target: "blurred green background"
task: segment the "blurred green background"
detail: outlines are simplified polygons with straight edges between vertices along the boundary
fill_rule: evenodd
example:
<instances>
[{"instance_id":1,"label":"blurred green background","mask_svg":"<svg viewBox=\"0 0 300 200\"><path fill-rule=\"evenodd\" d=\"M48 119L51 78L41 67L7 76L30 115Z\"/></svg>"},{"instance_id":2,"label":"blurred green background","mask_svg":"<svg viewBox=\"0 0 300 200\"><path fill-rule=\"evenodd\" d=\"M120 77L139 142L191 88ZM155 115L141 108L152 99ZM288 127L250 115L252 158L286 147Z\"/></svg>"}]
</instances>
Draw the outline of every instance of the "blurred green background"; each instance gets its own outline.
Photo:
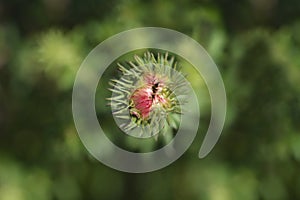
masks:
<instances>
[{"instance_id":1,"label":"blurred green background","mask_svg":"<svg viewBox=\"0 0 300 200\"><path fill-rule=\"evenodd\" d=\"M300 6L300 0L198 0L175 1L171 0L160 1L122 0L109 1L103 0L34 0L30 1L14 0L0 0L0 200L91 199L182 199L227 200L254 199L265 200L300 199ZM198 85L201 105L201 127L195 141L185 154L173 164L159 171L143 174L130 174L116 171L105 166L90 156L80 141L74 126L71 109L71 96L74 77L83 59L96 45L110 36L124 30L143 26L157 26L174 29L190 36L204 46L218 66L223 77L227 93L228 109L225 127L220 139L211 153L203 160L198 159L197 154L210 120L210 104L205 85L196 77L191 77L193 85Z\"/></svg>"}]
</instances>

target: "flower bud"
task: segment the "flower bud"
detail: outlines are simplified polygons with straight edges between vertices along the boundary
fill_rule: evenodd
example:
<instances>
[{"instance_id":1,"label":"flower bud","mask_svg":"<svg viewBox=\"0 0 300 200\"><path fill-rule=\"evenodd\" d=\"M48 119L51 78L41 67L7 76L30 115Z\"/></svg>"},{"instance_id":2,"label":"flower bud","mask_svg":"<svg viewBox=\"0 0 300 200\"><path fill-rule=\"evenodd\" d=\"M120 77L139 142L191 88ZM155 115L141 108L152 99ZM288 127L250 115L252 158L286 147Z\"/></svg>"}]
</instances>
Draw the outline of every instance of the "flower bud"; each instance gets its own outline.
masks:
<instances>
[{"instance_id":1,"label":"flower bud","mask_svg":"<svg viewBox=\"0 0 300 200\"><path fill-rule=\"evenodd\" d=\"M110 84L114 87L109 89L112 91L112 98L109 98L115 120L119 124L121 129L130 135L140 137L150 137L162 131L169 124L170 116L174 114L181 114L179 96L182 98L186 98L186 82L183 75L179 72L174 61L174 56L170 59L168 58L168 54L162 55L158 55L156 59L152 53L146 52L143 58L135 55L135 62L129 62L131 67L127 68L120 64L119 63L119 68L122 73L121 78L111 80Z\"/></svg>"}]
</instances>

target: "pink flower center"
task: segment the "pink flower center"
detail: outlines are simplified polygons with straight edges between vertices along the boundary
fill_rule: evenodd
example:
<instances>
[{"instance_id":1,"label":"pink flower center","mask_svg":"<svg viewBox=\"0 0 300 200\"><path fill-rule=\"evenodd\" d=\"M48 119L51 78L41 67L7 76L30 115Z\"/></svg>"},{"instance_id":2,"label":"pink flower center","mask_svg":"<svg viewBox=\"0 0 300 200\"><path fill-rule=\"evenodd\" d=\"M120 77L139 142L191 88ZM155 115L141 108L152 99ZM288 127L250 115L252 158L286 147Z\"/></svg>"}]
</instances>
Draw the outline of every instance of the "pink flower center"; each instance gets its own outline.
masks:
<instances>
[{"instance_id":1,"label":"pink flower center","mask_svg":"<svg viewBox=\"0 0 300 200\"><path fill-rule=\"evenodd\" d=\"M131 114L139 118L140 117L144 120L145 119L147 119L151 110L151 107L153 102L152 91L151 86L147 86L138 89L134 91L131 97L131 99L133 102L134 108L137 110L131 110ZM140 114L141 116L139 116Z\"/></svg>"},{"instance_id":2,"label":"pink flower center","mask_svg":"<svg viewBox=\"0 0 300 200\"><path fill-rule=\"evenodd\" d=\"M139 88L134 91L130 98L130 115L139 119L146 120L148 120L151 110L153 105L160 105L164 107L168 107L169 105L169 101L168 97L166 97L165 93L164 78L149 74L144 75L145 86Z\"/></svg>"}]
</instances>

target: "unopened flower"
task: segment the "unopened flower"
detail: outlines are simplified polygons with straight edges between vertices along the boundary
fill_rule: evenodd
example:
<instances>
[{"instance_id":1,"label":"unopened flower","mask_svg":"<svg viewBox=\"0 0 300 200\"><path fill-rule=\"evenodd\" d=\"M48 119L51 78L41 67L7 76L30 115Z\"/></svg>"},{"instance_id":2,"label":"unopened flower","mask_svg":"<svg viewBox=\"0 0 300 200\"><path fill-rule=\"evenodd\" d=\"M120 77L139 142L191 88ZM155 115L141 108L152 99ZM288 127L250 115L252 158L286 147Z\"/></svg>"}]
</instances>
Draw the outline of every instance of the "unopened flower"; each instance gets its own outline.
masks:
<instances>
[{"instance_id":1,"label":"unopened flower","mask_svg":"<svg viewBox=\"0 0 300 200\"><path fill-rule=\"evenodd\" d=\"M110 99L114 118L119 120L120 126L126 132L132 132L136 129L138 129L138 136L150 137L160 132L165 126L169 124L171 114L181 114L180 103L180 98L186 98L186 82L183 75L178 70L173 56L170 60L168 54L162 55L158 55L156 59L152 53L146 52L143 58L135 55L135 62L129 62L131 67L127 68L120 64L118 64L122 74L121 78L117 79L112 79L110 83L113 87L109 89L114 93Z\"/></svg>"}]
</instances>

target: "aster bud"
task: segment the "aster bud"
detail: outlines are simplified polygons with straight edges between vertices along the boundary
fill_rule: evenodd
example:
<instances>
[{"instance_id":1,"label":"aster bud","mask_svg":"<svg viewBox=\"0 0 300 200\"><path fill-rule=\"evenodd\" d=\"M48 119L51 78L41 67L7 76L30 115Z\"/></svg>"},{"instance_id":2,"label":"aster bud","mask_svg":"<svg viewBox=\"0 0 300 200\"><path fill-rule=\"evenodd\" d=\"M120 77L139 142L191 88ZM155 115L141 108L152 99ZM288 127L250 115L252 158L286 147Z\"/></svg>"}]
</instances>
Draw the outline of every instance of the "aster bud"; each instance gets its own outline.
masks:
<instances>
[{"instance_id":1,"label":"aster bud","mask_svg":"<svg viewBox=\"0 0 300 200\"><path fill-rule=\"evenodd\" d=\"M128 68L118 63L122 76L118 79L112 79L110 83L111 86L112 96L109 100L115 120L121 129L130 135L138 137L151 137L163 131L170 123L171 115L180 115L181 111L180 104L179 98L183 99L186 98L187 83L183 75L178 71L177 66L174 60L174 57L168 58L168 53L162 55L158 54L156 59L153 53L146 52L143 57L135 56L133 62L129 62L131 68Z\"/></svg>"}]
</instances>

